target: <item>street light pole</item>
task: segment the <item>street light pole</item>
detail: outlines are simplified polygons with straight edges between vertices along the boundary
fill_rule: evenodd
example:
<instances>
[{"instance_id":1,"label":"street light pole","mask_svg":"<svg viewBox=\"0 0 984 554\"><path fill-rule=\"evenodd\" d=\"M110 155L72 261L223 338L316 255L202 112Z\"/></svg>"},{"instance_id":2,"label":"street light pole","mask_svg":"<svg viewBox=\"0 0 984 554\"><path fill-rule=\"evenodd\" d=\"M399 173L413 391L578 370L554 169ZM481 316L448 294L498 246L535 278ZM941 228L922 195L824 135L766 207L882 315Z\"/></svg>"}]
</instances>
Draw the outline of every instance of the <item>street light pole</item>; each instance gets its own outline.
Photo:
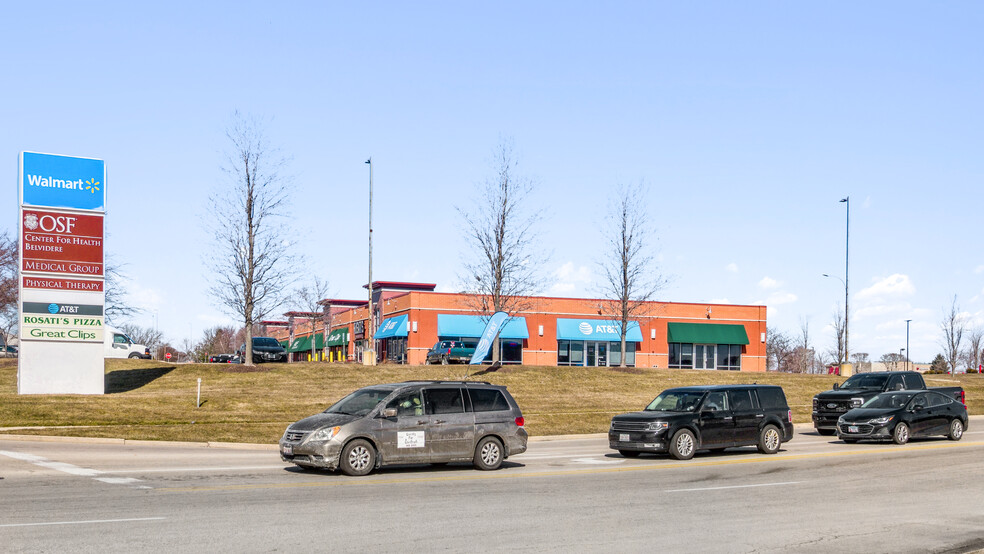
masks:
<instances>
[{"instance_id":1,"label":"street light pole","mask_svg":"<svg viewBox=\"0 0 984 554\"><path fill-rule=\"evenodd\" d=\"M844 281L845 287L845 322L844 334L845 344L845 363L849 364L849 228L850 208L849 195L839 201L846 203L846 229L845 252L845 277Z\"/></svg>"},{"instance_id":2,"label":"street light pole","mask_svg":"<svg viewBox=\"0 0 984 554\"><path fill-rule=\"evenodd\" d=\"M906 323L906 369L908 372L909 368L909 361L910 357L909 344L909 325L912 320L907 318Z\"/></svg>"},{"instance_id":3,"label":"street light pole","mask_svg":"<svg viewBox=\"0 0 984 554\"><path fill-rule=\"evenodd\" d=\"M903 356L902 353L903 351L907 352L907 349L904 348L900 348L899 356L900 360Z\"/></svg>"},{"instance_id":4,"label":"street light pole","mask_svg":"<svg viewBox=\"0 0 984 554\"><path fill-rule=\"evenodd\" d=\"M373 292L372 269L372 215L373 181L372 162L371 157L364 162L369 165L369 220L368 253L369 257L368 264L368 312L366 330L368 348L363 354L363 365L375 365L376 358L375 351L375 342L373 338ZM367 363L367 354L369 358Z\"/></svg>"}]
</instances>

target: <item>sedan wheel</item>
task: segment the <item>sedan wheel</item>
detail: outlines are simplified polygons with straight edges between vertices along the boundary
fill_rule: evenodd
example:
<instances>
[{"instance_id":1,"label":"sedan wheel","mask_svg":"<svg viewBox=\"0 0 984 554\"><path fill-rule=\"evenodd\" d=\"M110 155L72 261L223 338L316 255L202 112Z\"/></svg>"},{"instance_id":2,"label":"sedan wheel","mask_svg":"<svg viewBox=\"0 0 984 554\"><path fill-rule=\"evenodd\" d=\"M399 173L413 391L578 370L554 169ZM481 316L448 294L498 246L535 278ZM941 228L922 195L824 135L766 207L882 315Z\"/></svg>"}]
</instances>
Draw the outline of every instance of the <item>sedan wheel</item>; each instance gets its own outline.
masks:
<instances>
[{"instance_id":1,"label":"sedan wheel","mask_svg":"<svg viewBox=\"0 0 984 554\"><path fill-rule=\"evenodd\" d=\"M964 429L963 422L959 419L952 419L949 429L949 432L947 436L950 440L959 441L962 437Z\"/></svg>"},{"instance_id":2,"label":"sedan wheel","mask_svg":"<svg viewBox=\"0 0 984 554\"><path fill-rule=\"evenodd\" d=\"M670 454L675 458L679 460L688 460L692 458L696 449L696 442L695 437L692 432L686 429L682 429L675 434L671 440L670 449Z\"/></svg>"},{"instance_id":3,"label":"sedan wheel","mask_svg":"<svg viewBox=\"0 0 984 554\"><path fill-rule=\"evenodd\" d=\"M904 423L898 423L895 428L893 435L893 441L897 444L902 445L907 443L910 437L909 432L908 426Z\"/></svg>"},{"instance_id":4,"label":"sedan wheel","mask_svg":"<svg viewBox=\"0 0 984 554\"><path fill-rule=\"evenodd\" d=\"M376 454L374 449L370 443L361 439L357 439L347 444L341 453L340 468L343 473L352 476L361 476L366 475L374 469Z\"/></svg>"}]
</instances>

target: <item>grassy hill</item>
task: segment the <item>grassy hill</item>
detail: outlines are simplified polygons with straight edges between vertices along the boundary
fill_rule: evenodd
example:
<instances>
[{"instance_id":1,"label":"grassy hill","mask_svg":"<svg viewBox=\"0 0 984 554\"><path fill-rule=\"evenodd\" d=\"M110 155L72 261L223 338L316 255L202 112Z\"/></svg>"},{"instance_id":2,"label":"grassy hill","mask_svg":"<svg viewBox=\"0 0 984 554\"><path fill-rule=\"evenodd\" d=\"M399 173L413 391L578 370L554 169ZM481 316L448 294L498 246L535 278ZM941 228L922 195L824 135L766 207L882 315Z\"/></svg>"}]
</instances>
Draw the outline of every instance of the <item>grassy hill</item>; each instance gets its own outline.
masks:
<instances>
[{"instance_id":1,"label":"grassy hill","mask_svg":"<svg viewBox=\"0 0 984 554\"><path fill-rule=\"evenodd\" d=\"M224 364L174 364L145 360L107 360L105 396L73 395L16 395L16 360L4 359L0 361L0 429L0 433L114 437L130 439L275 443L289 423L320 411L354 389L371 384L421 379L462 379L469 366L409 366L385 365L374 367L319 363L267 364L253 368ZM503 368L493 373L471 378L506 385L523 410L530 435L546 435L605 432L613 414L640 409L661 391L674 386L733 383L779 384L784 388L797 423L810 422L812 396L843 379L834 376L631 368L625 369L518 366ZM966 390L971 414L984 414L984 375L926 375L929 386L962 385ZM202 407L196 408L197 378L202 378ZM45 427L41 429L9 429L17 427Z\"/></svg>"}]
</instances>

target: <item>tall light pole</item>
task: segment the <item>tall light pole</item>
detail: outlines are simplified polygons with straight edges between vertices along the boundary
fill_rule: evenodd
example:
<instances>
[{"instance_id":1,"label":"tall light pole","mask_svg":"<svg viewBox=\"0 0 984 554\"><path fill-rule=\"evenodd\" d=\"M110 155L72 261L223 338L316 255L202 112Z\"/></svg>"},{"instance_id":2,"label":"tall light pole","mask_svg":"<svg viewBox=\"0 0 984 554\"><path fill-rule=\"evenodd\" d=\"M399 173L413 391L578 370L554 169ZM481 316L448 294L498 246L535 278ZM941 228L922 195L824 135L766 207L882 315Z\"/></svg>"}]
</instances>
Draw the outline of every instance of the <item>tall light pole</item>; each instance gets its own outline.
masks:
<instances>
[{"instance_id":1,"label":"tall light pole","mask_svg":"<svg viewBox=\"0 0 984 554\"><path fill-rule=\"evenodd\" d=\"M909 361L910 357L909 344L909 325L912 320L907 318L906 323L906 350L905 348L906 354L906 371L910 370L909 369Z\"/></svg>"},{"instance_id":2,"label":"tall light pole","mask_svg":"<svg viewBox=\"0 0 984 554\"><path fill-rule=\"evenodd\" d=\"M845 342L844 361L841 363L848 363L849 361L847 351L847 318L845 313L844 331L845 337ZM821 274L825 277L831 277L841 281L844 285L846 291L847 287L846 281L835 275L825 274Z\"/></svg>"},{"instance_id":3,"label":"tall light pole","mask_svg":"<svg viewBox=\"0 0 984 554\"><path fill-rule=\"evenodd\" d=\"M371 157L364 162L369 165L369 218L368 253L369 257L368 266L368 313L366 329L368 348L363 354L363 365L375 365L376 358L375 353L375 342L373 338L373 292L372 269L372 207L373 189L372 162Z\"/></svg>"},{"instance_id":4,"label":"tall light pole","mask_svg":"<svg viewBox=\"0 0 984 554\"><path fill-rule=\"evenodd\" d=\"M849 228L850 208L849 195L839 201L846 203L846 229L845 252L845 277L844 281L845 287L845 313L844 317L845 363L849 364Z\"/></svg>"}]
</instances>

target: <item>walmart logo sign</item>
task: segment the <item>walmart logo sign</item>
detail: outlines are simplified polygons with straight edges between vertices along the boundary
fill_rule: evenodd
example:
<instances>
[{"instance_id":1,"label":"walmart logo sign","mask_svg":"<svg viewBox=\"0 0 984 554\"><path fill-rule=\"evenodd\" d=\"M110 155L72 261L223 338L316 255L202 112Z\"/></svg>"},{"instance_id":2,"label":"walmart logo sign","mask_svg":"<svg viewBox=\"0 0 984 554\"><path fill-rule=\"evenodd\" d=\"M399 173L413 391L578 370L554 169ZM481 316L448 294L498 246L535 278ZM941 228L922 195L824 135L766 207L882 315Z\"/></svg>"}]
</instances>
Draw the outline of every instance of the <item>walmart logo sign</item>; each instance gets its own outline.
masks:
<instances>
[{"instance_id":1,"label":"walmart logo sign","mask_svg":"<svg viewBox=\"0 0 984 554\"><path fill-rule=\"evenodd\" d=\"M105 207L105 165L103 160L23 152L21 162L22 186L22 200L24 204L29 205L103 211Z\"/></svg>"}]
</instances>

